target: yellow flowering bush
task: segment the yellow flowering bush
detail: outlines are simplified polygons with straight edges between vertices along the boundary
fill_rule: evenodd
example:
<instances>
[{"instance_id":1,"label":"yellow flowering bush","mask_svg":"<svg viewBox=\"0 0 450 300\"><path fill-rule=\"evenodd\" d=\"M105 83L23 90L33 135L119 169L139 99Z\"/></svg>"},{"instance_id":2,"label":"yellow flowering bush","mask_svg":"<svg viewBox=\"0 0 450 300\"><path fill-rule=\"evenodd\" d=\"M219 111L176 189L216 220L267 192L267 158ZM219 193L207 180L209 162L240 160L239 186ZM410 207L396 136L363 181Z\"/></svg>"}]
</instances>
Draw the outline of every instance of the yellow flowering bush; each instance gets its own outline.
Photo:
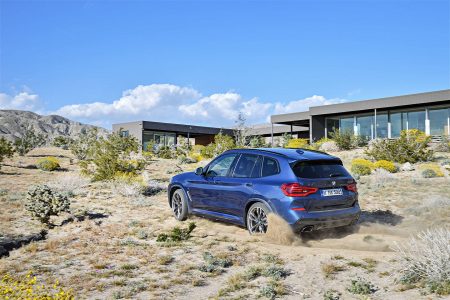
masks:
<instances>
[{"instance_id":1,"label":"yellow flowering bush","mask_svg":"<svg viewBox=\"0 0 450 300\"><path fill-rule=\"evenodd\" d=\"M397 168L393 162L385 160L380 160L374 163L374 168L376 169L380 168L384 169L389 172L391 173L395 173L397 170Z\"/></svg>"},{"instance_id":2,"label":"yellow flowering bush","mask_svg":"<svg viewBox=\"0 0 450 300\"><path fill-rule=\"evenodd\" d=\"M38 161L36 166L40 169L46 171L53 171L61 167L60 166L58 159L54 157L45 157L47 158L43 158Z\"/></svg>"},{"instance_id":3,"label":"yellow flowering bush","mask_svg":"<svg viewBox=\"0 0 450 300\"><path fill-rule=\"evenodd\" d=\"M439 165L435 163L425 163L427 164L423 164L419 167L422 172L422 175L427 178L438 177L444 177L444 175Z\"/></svg>"},{"instance_id":4,"label":"yellow flowering bush","mask_svg":"<svg viewBox=\"0 0 450 300\"><path fill-rule=\"evenodd\" d=\"M374 169L374 164L370 161L365 159L359 158L355 158L357 159L352 160L351 167L351 172L356 175L370 175L372 170Z\"/></svg>"},{"instance_id":5,"label":"yellow flowering bush","mask_svg":"<svg viewBox=\"0 0 450 300\"><path fill-rule=\"evenodd\" d=\"M298 138L296 139L290 139L286 146L286 148L303 148L307 146L308 144L308 140L306 139Z\"/></svg>"},{"instance_id":6,"label":"yellow flowering bush","mask_svg":"<svg viewBox=\"0 0 450 300\"><path fill-rule=\"evenodd\" d=\"M70 300L74 299L74 295L72 291L60 287L57 279L53 285L39 282L36 276L30 271L26 275L20 276L14 276L7 274L3 276L0 282L0 298L3 299L14 300L12 299L29 300Z\"/></svg>"}]
</instances>

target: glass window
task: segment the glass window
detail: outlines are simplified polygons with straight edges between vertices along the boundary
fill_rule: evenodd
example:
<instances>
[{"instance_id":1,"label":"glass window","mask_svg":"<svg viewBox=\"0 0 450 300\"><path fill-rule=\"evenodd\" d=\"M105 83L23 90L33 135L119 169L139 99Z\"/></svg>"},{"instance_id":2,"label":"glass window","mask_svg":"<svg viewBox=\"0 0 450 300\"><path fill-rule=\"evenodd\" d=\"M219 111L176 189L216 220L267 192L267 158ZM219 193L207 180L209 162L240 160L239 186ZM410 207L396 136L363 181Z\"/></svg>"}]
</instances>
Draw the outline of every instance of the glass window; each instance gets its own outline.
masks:
<instances>
[{"instance_id":1,"label":"glass window","mask_svg":"<svg viewBox=\"0 0 450 300\"><path fill-rule=\"evenodd\" d=\"M208 166L207 176L215 177L218 176L222 177L227 176L230 168L233 162L237 155L236 153L232 153L230 154L226 154L217 158L217 159L213 161L209 167Z\"/></svg>"},{"instance_id":2,"label":"glass window","mask_svg":"<svg viewBox=\"0 0 450 300\"><path fill-rule=\"evenodd\" d=\"M327 118L326 122L327 130L327 137L331 137L330 133L334 132L334 130L338 130L339 128L339 118Z\"/></svg>"},{"instance_id":3,"label":"glass window","mask_svg":"<svg viewBox=\"0 0 450 300\"><path fill-rule=\"evenodd\" d=\"M348 118L341 118L340 121L340 126L339 130L342 132L352 132L350 133L354 134L354 118L352 117Z\"/></svg>"},{"instance_id":4,"label":"glass window","mask_svg":"<svg viewBox=\"0 0 450 300\"><path fill-rule=\"evenodd\" d=\"M387 113L382 113L384 114L377 114L376 121L377 124L376 125L377 138L387 138L388 136L388 117Z\"/></svg>"},{"instance_id":5,"label":"glass window","mask_svg":"<svg viewBox=\"0 0 450 300\"><path fill-rule=\"evenodd\" d=\"M233 177L246 178L252 177L252 174L258 159L258 155L244 154L242 154L239 159L234 170Z\"/></svg>"},{"instance_id":6,"label":"glass window","mask_svg":"<svg viewBox=\"0 0 450 300\"><path fill-rule=\"evenodd\" d=\"M390 114L391 130L391 136L392 138L397 137L399 137L402 129L402 113L392 113Z\"/></svg>"},{"instance_id":7,"label":"glass window","mask_svg":"<svg viewBox=\"0 0 450 300\"><path fill-rule=\"evenodd\" d=\"M448 135L448 125L449 109L445 108L446 109L441 109L429 110L430 128L430 134L433 135Z\"/></svg>"},{"instance_id":8,"label":"glass window","mask_svg":"<svg viewBox=\"0 0 450 300\"><path fill-rule=\"evenodd\" d=\"M421 131L425 132L425 111L417 111L415 112L408 112L408 129L418 129Z\"/></svg>"},{"instance_id":9,"label":"glass window","mask_svg":"<svg viewBox=\"0 0 450 300\"><path fill-rule=\"evenodd\" d=\"M146 151L151 151L154 149L148 149L148 148L152 143L153 145L154 137L153 132L144 131L143 134L143 149Z\"/></svg>"},{"instance_id":10,"label":"glass window","mask_svg":"<svg viewBox=\"0 0 450 300\"><path fill-rule=\"evenodd\" d=\"M253 169L251 176L252 178L256 178L261 177L262 166L263 158L262 156L258 156L258 158Z\"/></svg>"},{"instance_id":11,"label":"glass window","mask_svg":"<svg viewBox=\"0 0 450 300\"><path fill-rule=\"evenodd\" d=\"M129 131L127 130L125 131L121 131L121 136L124 137L128 137L129 135Z\"/></svg>"},{"instance_id":12,"label":"glass window","mask_svg":"<svg viewBox=\"0 0 450 300\"><path fill-rule=\"evenodd\" d=\"M170 133L166 134L166 138L165 143L166 141L166 146L174 146L175 144L175 134L168 134Z\"/></svg>"},{"instance_id":13,"label":"glass window","mask_svg":"<svg viewBox=\"0 0 450 300\"><path fill-rule=\"evenodd\" d=\"M302 161L298 162L294 165L293 170L296 176L302 178L323 178L342 177L346 177L350 176L346 169L343 166L341 161L335 160L320 160L318 161Z\"/></svg>"},{"instance_id":14,"label":"glass window","mask_svg":"<svg viewBox=\"0 0 450 300\"><path fill-rule=\"evenodd\" d=\"M268 176L270 176L278 174L279 172L278 162L274 159L266 157L264 157L263 165L262 170L262 175L263 177Z\"/></svg>"},{"instance_id":15,"label":"glass window","mask_svg":"<svg viewBox=\"0 0 450 300\"><path fill-rule=\"evenodd\" d=\"M373 131L372 127L373 121L372 122L373 118L372 116L364 116L360 117L357 117L356 121L357 127L357 134L367 140L371 140L373 135L372 131Z\"/></svg>"}]
</instances>

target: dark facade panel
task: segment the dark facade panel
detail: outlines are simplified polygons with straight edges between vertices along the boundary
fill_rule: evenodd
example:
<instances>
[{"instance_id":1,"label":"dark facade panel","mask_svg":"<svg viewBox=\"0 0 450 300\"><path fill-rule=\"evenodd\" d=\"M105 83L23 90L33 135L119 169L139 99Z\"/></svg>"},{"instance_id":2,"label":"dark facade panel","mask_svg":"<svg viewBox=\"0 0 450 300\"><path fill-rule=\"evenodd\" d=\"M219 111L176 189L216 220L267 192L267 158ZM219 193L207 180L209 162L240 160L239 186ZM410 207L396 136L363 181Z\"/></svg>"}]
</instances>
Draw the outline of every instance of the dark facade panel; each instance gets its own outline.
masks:
<instances>
[{"instance_id":1,"label":"dark facade panel","mask_svg":"<svg viewBox=\"0 0 450 300\"><path fill-rule=\"evenodd\" d=\"M193 136L196 135L214 135L219 133L221 130L223 134L233 135L233 129L221 128L209 127L190 125L181 124L167 123L147 121L143 121L143 129L145 130L160 131L173 132L181 134L186 134L188 133Z\"/></svg>"}]
</instances>

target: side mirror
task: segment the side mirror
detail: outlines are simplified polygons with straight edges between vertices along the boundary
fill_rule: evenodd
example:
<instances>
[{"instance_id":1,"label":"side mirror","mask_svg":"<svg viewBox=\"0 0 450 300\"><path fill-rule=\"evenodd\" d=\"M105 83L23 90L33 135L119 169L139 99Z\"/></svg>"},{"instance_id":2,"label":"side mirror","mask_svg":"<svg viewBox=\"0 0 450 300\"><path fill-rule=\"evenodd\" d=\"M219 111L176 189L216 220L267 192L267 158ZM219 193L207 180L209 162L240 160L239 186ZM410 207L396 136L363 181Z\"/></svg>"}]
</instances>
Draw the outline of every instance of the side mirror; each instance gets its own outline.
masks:
<instances>
[{"instance_id":1,"label":"side mirror","mask_svg":"<svg viewBox=\"0 0 450 300\"><path fill-rule=\"evenodd\" d=\"M204 169L201 167L199 167L195 170L195 174L198 175L203 175L204 173Z\"/></svg>"}]
</instances>

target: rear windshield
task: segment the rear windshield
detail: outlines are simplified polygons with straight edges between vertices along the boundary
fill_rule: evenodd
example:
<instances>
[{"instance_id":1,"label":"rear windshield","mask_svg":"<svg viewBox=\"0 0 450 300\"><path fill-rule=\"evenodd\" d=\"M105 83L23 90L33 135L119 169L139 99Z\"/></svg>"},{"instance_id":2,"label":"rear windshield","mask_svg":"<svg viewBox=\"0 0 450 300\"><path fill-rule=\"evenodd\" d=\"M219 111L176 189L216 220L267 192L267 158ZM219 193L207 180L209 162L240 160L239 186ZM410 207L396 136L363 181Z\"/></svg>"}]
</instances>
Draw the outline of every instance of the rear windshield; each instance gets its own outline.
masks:
<instances>
[{"instance_id":1,"label":"rear windshield","mask_svg":"<svg viewBox=\"0 0 450 300\"><path fill-rule=\"evenodd\" d=\"M294 163L292 168L296 176L302 178L322 178L345 177L350 176L346 169L343 166L341 160L318 160L314 161L301 161Z\"/></svg>"}]
</instances>

